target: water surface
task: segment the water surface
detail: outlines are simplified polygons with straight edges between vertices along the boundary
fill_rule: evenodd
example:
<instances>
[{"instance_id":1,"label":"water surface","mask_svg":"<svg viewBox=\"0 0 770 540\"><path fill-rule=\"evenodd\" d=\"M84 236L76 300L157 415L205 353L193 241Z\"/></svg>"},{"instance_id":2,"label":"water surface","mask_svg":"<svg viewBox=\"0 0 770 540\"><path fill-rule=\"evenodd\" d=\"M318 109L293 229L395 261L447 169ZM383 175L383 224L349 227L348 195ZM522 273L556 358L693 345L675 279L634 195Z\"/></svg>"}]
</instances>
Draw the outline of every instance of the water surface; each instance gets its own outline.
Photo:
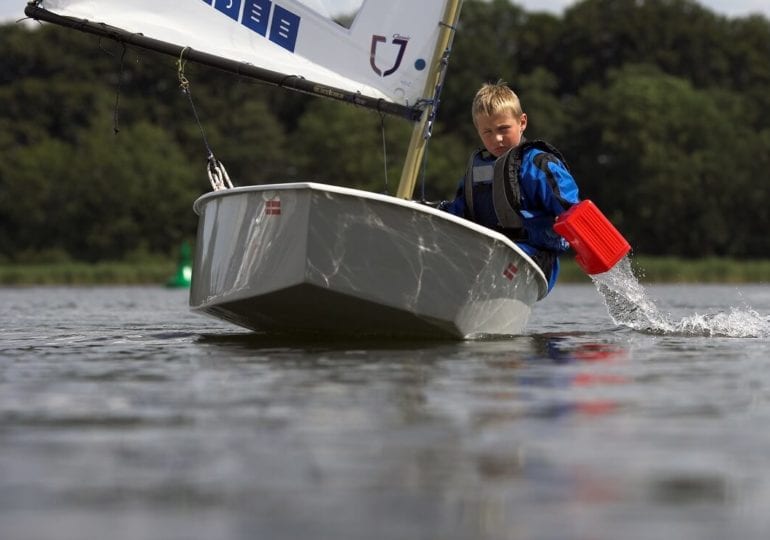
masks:
<instances>
[{"instance_id":1,"label":"water surface","mask_svg":"<svg viewBox=\"0 0 770 540\"><path fill-rule=\"evenodd\" d=\"M606 301L594 285L559 285L535 310L526 335L501 340L470 342L299 341L258 336L187 311L185 291L156 288L0 288L0 537L11 540L82 539L478 539L760 539L770 530L770 376L768 353L770 286L643 286L643 299Z\"/></svg>"}]
</instances>

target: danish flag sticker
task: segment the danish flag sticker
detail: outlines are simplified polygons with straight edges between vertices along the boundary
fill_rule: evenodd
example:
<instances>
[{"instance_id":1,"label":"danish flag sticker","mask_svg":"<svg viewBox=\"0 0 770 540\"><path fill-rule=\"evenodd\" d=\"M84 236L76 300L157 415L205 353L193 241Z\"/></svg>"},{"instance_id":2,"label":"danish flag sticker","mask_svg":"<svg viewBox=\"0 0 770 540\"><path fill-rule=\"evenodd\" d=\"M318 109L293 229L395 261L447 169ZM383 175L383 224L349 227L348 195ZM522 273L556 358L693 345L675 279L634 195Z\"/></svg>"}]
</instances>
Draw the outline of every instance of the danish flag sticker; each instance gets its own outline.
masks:
<instances>
[{"instance_id":1,"label":"danish flag sticker","mask_svg":"<svg viewBox=\"0 0 770 540\"><path fill-rule=\"evenodd\" d=\"M503 272L503 276L509 280L513 280L518 271L517 267L514 263L510 262L507 266Z\"/></svg>"},{"instance_id":2,"label":"danish flag sticker","mask_svg":"<svg viewBox=\"0 0 770 540\"><path fill-rule=\"evenodd\" d=\"M281 204L280 199L272 199L266 201L265 208L265 214L267 215L276 216L281 214Z\"/></svg>"}]
</instances>

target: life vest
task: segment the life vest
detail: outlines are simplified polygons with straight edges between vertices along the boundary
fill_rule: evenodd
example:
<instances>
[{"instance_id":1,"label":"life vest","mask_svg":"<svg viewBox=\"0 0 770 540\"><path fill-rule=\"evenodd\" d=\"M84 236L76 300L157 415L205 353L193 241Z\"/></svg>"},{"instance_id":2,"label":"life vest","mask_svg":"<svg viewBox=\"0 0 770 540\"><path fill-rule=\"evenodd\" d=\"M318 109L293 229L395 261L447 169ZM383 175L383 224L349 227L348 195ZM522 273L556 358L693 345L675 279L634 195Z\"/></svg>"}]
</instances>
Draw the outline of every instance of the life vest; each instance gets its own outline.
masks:
<instances>
[{"instance_id":1,"label":"life vest","mask_svg":"<svg viewBox=\"0 0 770 540\"><path fill-rule=\"evenodd\" d=\"M535 164L544 169L546 163L540 163L557 157L568 169L566 161L557 149L543 140L525 141L511 149L491 163L491 154L484 149L477 150L470 158L464 181L464 192L467 217L475 222L486 216L476 216L474 205L474 189L491 189L497 228L502 229L509 237L525 240L526 236L520 211L522 207L521 197L520 174L524 153L532 147L543 151L535 157Z\"/></svg>"}]
</instances>

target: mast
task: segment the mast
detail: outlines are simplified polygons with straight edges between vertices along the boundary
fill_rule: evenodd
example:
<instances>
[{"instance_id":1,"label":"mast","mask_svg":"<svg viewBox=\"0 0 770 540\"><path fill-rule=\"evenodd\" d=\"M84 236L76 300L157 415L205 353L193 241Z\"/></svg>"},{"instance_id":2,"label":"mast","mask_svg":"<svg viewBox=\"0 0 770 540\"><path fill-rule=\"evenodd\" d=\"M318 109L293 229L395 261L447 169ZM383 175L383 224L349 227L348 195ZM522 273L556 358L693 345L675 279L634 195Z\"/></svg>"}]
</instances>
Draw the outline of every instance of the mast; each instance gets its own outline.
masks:
<instances>
[{"instance_id":1,"label":"mast","mask_svg":"<svg viewBox=\"0 0 770 540\"><path fill-rule=\"evenodd\" d=\"M441 33L434 52L431 70L427 80L423 95L433 95L432 101L413 128L408 150L396 196L400 198L408 199L412 198L427 144L430 137L438 105L438 99L446 72L448 57L460 13L462 0L450 0L447 4L443 18L441 22Z\"/></svg>"}]
</instances>

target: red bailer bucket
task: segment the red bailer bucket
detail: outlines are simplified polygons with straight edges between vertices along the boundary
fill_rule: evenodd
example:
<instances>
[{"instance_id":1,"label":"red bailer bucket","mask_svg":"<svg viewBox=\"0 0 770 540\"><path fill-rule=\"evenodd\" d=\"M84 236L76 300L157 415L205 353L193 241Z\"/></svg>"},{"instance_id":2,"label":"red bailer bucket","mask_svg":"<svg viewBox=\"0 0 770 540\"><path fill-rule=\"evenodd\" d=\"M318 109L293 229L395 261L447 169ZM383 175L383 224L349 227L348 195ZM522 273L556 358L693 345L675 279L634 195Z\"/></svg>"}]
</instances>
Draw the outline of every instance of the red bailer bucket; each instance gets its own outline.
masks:
<instances>
[{"instance_id":1,"label":"red bailer bucket","mask_svg":"<svg viewBox=\"0 0 770 540\"><path fill-rule=\"evenodd\" d=\"M576 261L587 274L599 274L609 270L629 252L631 246L591 200L583 200L558 217L553 227L556 232L567 240L576 253Z\"/></svg>"}]
</instances>

